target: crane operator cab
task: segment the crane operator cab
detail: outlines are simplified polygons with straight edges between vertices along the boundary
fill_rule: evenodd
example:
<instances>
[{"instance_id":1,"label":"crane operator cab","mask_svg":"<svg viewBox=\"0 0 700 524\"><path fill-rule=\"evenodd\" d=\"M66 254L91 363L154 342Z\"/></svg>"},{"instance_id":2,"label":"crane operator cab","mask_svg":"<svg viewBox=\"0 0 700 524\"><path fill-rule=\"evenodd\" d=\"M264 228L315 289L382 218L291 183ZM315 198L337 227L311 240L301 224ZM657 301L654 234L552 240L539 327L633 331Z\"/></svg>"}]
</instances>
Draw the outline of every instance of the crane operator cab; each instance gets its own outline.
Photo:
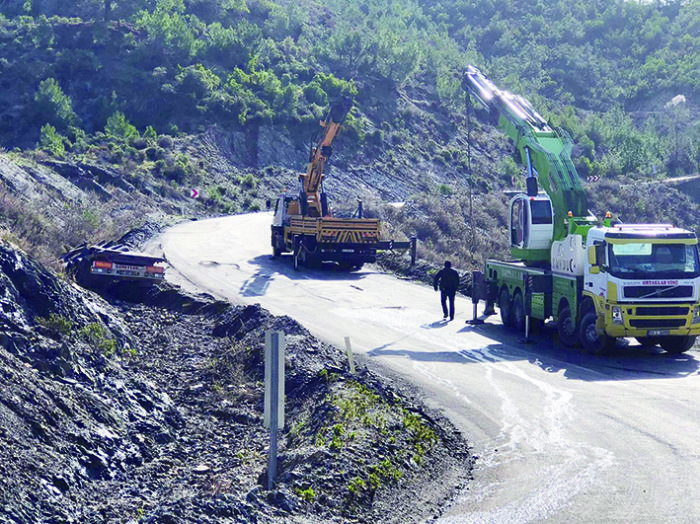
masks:
<instances>
[{"instance_id":1,"label":"crane operator cab","mask_svg":"<svg viewBox=\"0 0 700 524\"><path fill-rule=\"evenodd\" d=\"M510 217L511 247L520 249L531 250L549 249L553 238L553 208L550 198L544 193L540 193L536 196L529 196L525 194L519 194L513 197L510 202Z\"/></svg>"}]
</instances>

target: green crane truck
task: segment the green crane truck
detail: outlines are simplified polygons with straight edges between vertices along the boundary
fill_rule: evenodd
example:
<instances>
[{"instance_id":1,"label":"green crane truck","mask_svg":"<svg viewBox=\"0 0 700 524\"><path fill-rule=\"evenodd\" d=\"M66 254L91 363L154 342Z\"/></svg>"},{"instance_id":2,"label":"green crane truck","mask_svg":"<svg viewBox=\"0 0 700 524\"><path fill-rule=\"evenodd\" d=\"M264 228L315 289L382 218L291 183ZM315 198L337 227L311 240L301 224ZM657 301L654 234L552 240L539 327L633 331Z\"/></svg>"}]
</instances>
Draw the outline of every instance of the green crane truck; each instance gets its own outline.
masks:
<instances>
[{"instance_id":1,"label":"green crane truck","mask_svg":"<svg viewBox=\"0 0 700 524\"><path fill-rule=\"evenodd\" d=\"M573 346L579 343L588 352L600 354L614 347L617 337L635 337L642 345L659 345L669 353L681 353L691 348L700 332L700 262L696 234L667 224L632 224L614 223L609 212L601 224L588 210L587 196L571 159L572 141L566 132L552 128L524 98L501 89L471 64L465 73L463 88L498 120L498 125L514 142L526 171L526 192L517 194L510 201L509 229L512 261L487 260L484 275L475 275L483 284L483 296L489 312L497 304L504 326L524 330L527 320L542 321L552 318L556 321L559 338L564 345Z\"/></svg>"}]
</instances>

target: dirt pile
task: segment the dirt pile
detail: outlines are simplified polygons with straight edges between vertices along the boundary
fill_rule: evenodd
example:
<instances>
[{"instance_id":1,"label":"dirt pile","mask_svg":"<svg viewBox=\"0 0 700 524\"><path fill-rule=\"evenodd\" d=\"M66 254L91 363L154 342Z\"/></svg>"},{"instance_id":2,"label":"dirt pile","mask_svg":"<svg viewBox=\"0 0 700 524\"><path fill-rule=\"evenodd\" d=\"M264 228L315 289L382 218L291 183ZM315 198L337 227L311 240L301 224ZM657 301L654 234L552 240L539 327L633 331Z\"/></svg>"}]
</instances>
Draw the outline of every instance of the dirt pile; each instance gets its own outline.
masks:
<instances>
[{"instance_id":1,"label":"dirt pile","mask_svg":"<svg viewBox=\"0 0 700 524\"><path fill-rule=\"evenodd\" d=\"M257 306L236 307L202 297L192 297L169 288L102 298L54 277L16 250L0 245L0 428L0 523L69 522L199 522L413 522L436 514L455 489L467 482L472 466L466 443L440 416L428 413L398 386L363 368L351 375L340 351L318 341L288 317L274 317ZM287 425L281 435L277 485L272 492L265 489L269 436L262 426L263 394L263 340L266 329L286 332Z\"/></svg>"}]
</instances>

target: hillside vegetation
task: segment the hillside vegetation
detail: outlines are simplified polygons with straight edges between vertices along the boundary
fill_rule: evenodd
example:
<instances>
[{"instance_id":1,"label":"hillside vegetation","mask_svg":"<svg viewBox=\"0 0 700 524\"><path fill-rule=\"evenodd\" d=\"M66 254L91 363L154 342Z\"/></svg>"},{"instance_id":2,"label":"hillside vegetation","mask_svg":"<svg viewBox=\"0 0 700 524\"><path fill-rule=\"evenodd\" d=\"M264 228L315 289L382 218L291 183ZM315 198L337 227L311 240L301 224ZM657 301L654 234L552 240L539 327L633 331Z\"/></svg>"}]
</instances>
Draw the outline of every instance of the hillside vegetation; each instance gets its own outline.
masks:
<instances>
[{"instance_id":1,"label":"hillside vegetation","mask_svg":"<svg viewBox=\"0 0 700 524\"><path fill-rule=\"evenodd\" d=\"M478 114L471 129L471 159L467 155L467 127L461 75L467 63L475 63L500 86L527 97L544 114L572 135L576 144L574 161L581 176L609 183L588 185L597 213L609 207L624 219L632 202L618 202L617 185L696 173L700 164L700 76L700 3L696 0L584 2L577 0L523 2L483 0L368 1L262 0L81 0L73 3L31 0L0 4L0 101L0 142L6 150L16 150L19 164L55 160L104 166L150 198L154 192L164 198L184 200L191 187L205 187L206 197L198 213L227 213L258 209L275 190L294 183L296 171L303 169L307 144L329 104L340 96L354 96L355 107L348 118L328 180L339 202L354 201L354 195L370 199L370 211L394 221L395 235L419 236L422 257L433 263L445 255L458 258L465 269L505 250L503 189L511 186L520 172L506 140ZM676 216L680 194L670 190L652 195L641 190L633 214L649 220L673 220L698 231L697 212ZM401 211L381 207L381 200L407 200ZM227 166L215 165L203 144L214 147ZM109 219L109 211L94 217L96 224Z\"/></svg>"}]
</instances>

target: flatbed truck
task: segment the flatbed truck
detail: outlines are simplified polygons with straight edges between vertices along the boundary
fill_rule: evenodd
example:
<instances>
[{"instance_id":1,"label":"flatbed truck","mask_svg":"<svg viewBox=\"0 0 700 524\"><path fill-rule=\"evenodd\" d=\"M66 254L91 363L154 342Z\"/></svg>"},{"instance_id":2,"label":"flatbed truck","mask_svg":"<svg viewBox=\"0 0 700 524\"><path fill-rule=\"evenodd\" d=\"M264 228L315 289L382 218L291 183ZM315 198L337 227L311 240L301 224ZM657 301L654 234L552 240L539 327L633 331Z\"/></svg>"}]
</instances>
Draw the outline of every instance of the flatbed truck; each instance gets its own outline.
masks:
<instances>
[{"instance_id":1,"label":"flatbed truck","mask_svg":"<svg viewBox=\"0 0 700 524\"><path fill-rule=\"evenodd\" d=\"M324 169L332 153L332 143L339 132L343 121L351 108L351 100L343 100L331 106L326 119L320 123L325 131L319 141L311 147L307 172L299 175L300 187L298 194L283 193L275 200L271 230L271 242L273 258L291 252L294 268L317 265L323 262L333 262L346 269L359 269L366 263L375 262L378 252L388 250L411 250L411 263L415 262L416 240L401 242L383 239L380 220L363 217L361 202L356 218L334 217L329 206L327 195L323 189Z\"/></svg>"}]
</instances>

